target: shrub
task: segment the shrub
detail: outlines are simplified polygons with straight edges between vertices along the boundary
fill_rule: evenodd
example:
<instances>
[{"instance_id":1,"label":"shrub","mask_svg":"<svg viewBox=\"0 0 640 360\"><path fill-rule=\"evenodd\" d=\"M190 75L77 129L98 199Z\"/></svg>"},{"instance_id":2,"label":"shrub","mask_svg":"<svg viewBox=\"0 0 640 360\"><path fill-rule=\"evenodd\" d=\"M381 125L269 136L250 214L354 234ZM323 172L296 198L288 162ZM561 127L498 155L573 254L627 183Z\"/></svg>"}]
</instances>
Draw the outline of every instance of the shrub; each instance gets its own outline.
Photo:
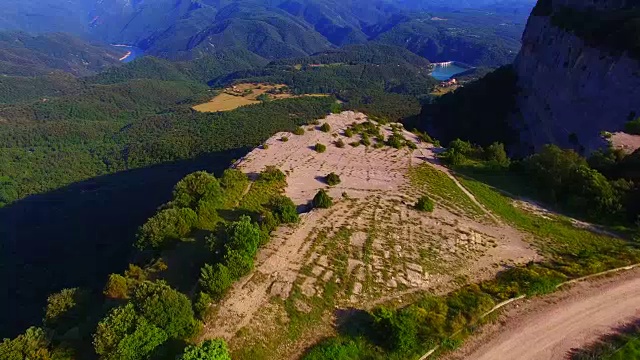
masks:
<instances>
[{"instance_id":1,"label":"shrub","mask_svg":"<svg viewBox=\"0 0 640 360\"><path fill-rule=\"evenodd\" d=\"M291 199L283 195L279 195L271 198L267 206L271 211L273 215L279 223L297 223L299 220L299 216L297 212L297 208Z\"/></svg>"},{"instance_id":2,"label":"shrub","mask_svg":"<svg viewBox=\"0 0 640 360\"><path fill-rule=\"evenodd\" d=\"M394 132L387 140L387 145L396 149L400 149L405 146L405 141L404 137L400 134Z\"/></svg>"},{"instance_id":3,"label":"shrub","mask_svg":"<svg viewBox=\"0 0 640 360\"><path fill-rule=\"evenodd\" d=\"M371 144L370 138L368 136L364 135L363 134L361 141L362 145L366 146L370 146Z\"/></svg>"},{"instance_id":4,"label":"shrub","mask_svg":"<svg viewBox=\"0 0 640 360\"><path fill-rule=\"evenodd\" d=\"M434 209L434 204L432 200L426 195L423 195L423 196L419 198L417 204L416 202L415 208L420 211L428 212L432 212Z\"/></svg>"},{"instance_id":5,"label":"shrub","mask_svg":"<svg viewBox=\"0 0 640 360\"><path fill-rule=\"evenodd\" d=\"M284 181L286 180L286 176L281 170L274 166L270 165L265 168L260 174L258 179L261 181L270 182L279 182Z\"/></svg>"},{"instance_id":6,"label":"shrub","mask_svg":"<svg viewBox=\"0 0 640 360\"><path fill-rule=\"evenodd\" d=\"M325 177L325 180L328 185L333 186L340 184L341 180L339 176L336 174L332 172Z\"/></svg>"},{"instance_id":7,"label":"shrub","mask_svg":"<svg viewBox=\"0 0 640 360\"><path fill-rule=\"evenodd\" d=\"M210 295L205 292L200 291L196 296L194 304L194 308L196 315L203 319L206 315L210 305L213 301Z\"/></svg>"},{"instance_id":8,"label":"shrub","mask_svg":"<svg viewBox=\"0 0 640 360\"><path fill-rule=\"evenodd\" d=\"M263 144L262 147L264 150L268 150L269 149L269 145L267 144Z\"/></svg>"},{"instance_id":9,"label":"shrub","mask_svg":"<svg viewBox=\"0 0 640 360\"><path fill-rule=\"evenodd\" d=\"M345 136L350 138L353 137L354 134L352 129L351 128L347 128L344 132L344 134Z\"/></svg>"},{"instance_id":10,"label":"shrub","mask_svg":"<svg viewBox=\"0 0 640 360\"><path fill-rule=\"evenodd\" d=\"M333 201L332 199L324 189L322 189L317 193L313 199L313 204L314 208L329 208L333 205Z\"/></svg>"},{"instance_id":11,"label":"shrub","mask_svg":"<svg viewBox=\"0 0 640 360\"><path fill-rule=\"evenodd\" d=\"M322 144L318 143L315 146L315 151L319 153L324 153L326 150L326 146Z\"/></svg>"},{"instance_id":12,"label":"shrub","mask_svg":"<svg viewBox=\"0 0 640 360\"><path fill-rule=\"evenodd\" d=\"M285 136L284 136L282 137L281 137L280 141L283 142L288 142L289 138Z\"/></svg>"},{"instance_id":13,"label":"shrub","mask_svg":"<svg viewBox=\"0 0 640 360\"><path fill-rule=\"evenodd\" d=\"M359 141L355 141L348 144L353 147L357 147L361 145L361 142Z\"/></svg>"},{"instance_id":14,"label":"shrub","mask_svg":"<svg viewBox=\"0 0 640 360\"><path fill-rule=\"evenodd\" d=\"M293 134L297 135L301 136L299 135L304 135L305 132L303 128L301 127L297 127L293 132Z\"/></svg>"},{"instance_id":15,"label":"shrub","mask_svg":"<svg viewBox=\"0 0 640 360\"><path fill-rule=\"evenodd\" d=\"M186 347L183 354L177 360L231 360L231 357L225 341L220 339L214 339L212 340L207 340L199 345L191 345Z\"/></svg>"},{"instance_id":16,"label":"shrub","mask_svg":"<svg viewBox=\"0 0 640 360\"><path fill-rule=\"evenodd\" d=\"M329 124L328 123L324 123L320 128L320 130L326 133L330 132L331 130L331 128Z\"/></svg>"},{"instance_id":17,"label":"shrub","mask_svg":"<svg viewBox=\"0 0 640 360\"><path fill-rule=\"evenodd\" d=\"M345 146L345 144L343 140L341 139L338 140L334 142L336 143L334 143L336 147L340 148L344 148Z\"/></svg>"}]
</instances>

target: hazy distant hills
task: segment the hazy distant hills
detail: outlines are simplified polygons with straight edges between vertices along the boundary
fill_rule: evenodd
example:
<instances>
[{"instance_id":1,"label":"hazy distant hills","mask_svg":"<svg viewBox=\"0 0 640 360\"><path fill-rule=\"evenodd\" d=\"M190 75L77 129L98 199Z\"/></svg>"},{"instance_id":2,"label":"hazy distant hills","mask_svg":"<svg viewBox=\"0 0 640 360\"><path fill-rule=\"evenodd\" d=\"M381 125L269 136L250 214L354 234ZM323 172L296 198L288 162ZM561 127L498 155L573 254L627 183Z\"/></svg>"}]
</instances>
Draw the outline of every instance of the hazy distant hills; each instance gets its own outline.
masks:
<instances>
[{"instance_id":1,"label":"hazy distant hills","mask_svg":"<svg viewBox=\"0 0 640 360\"><path fill-rule=\"evenodd\" d=\"M50 33L38 35L32 35L22 32L0 32L0 74L6 75L29 76L43 75L56 70L67 72L79 76L89 75L103 70L108 67L119 63L119 59L125 54L127 50L96 44L82 40L72 35L61 33Z\"/></svg>"},{"instance_id":2,"label":"hazy distant hills","mask_svg":"<svg viewBox=\"0 0 640 360\"><path fill-rule=\"evenodd\" d=\"M0 28L40 32L49 31L65 31L112 43L122 43L141 47L150 55L182 60L197 58L227 49L247 50L263 59L274 59L305 56L340 46L375 41L404 47L433 61L456 60L474 64L495 66L510 61L519 49L519 39L534 1L528 0L451 2L440 0L419 1L415 0L156 0L72 0L61 3L56 1L12 0L0 16Z\"/></svg>"}]
</instances>

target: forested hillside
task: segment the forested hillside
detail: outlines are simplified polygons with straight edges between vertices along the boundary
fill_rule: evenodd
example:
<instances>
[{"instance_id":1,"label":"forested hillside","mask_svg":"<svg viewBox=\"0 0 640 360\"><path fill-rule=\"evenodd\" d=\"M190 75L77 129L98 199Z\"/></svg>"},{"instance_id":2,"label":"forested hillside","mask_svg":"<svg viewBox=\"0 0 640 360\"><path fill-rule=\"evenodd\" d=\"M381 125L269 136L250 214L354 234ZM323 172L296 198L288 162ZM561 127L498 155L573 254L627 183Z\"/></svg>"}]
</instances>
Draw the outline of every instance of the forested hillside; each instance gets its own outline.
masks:
<instances>
[{"instance_id":1,"label":"forested hillside","mask_svg":"<svg viewBox=\"0 0 640 360\"><path fill-rule=\"evenodd\" d=\"M67 21L73 32L106 42L130 44L142 48L149 55L178 60L187 60L230 50L246 50L258 57L269 60L310 55L320 51L351 44L361 44L373 41L404 47L433 61L459 61L475 65L498 66L512 61L519 48L519 40L529 11L533 5L530 1L507 3L488 3L468 9L471 4L445 6L439 1L430 1L420 4L382 0L364 1L313 0L309 1L283 0L268 1L258 0L196 2L191 0L143 2L97 2L93 0L82 0L57 6L46 2L41 4L41 8L74 6ZM19 14L17 19L0 19L0 28L34 31L55 27L47 13L41 13L42 27L33 27ZM19 13L28 8L32 11L45 12L36 4L28 1L11 9Z\"/></svg>"}]
</instances>

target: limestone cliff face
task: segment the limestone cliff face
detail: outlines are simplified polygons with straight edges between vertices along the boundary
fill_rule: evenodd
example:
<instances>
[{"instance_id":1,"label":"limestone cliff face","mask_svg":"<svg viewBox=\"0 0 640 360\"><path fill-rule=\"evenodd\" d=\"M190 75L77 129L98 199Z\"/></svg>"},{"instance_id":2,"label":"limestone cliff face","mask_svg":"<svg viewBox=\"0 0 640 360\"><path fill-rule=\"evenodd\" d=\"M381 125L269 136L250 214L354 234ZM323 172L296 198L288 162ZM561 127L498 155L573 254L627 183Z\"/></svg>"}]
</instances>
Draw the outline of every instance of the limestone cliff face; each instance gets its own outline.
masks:
<instances>
[{"instance_id":1,"label":"limestone cliff face","mask_svg":"<svg viewBox=\"0 0 640 360\"><path fill-rule=\"evenodd\" d=\"M588 47L581 38L553 25L549 16L539 16L531 15L523 37L523 46L514 64L521 92L517 100L520 111L511 122L521 130L521 151L530 151L548 143L554 143L564 147L582 147L588 152L604 145L599 132L620 130L631 117L640 117L640 62L623 54L614 54L606 49ZM590 7L599 10L608 10L629 6L629 0L553 0L553 7L566 6L583 10Z\"/></svg>"}]
</instances>

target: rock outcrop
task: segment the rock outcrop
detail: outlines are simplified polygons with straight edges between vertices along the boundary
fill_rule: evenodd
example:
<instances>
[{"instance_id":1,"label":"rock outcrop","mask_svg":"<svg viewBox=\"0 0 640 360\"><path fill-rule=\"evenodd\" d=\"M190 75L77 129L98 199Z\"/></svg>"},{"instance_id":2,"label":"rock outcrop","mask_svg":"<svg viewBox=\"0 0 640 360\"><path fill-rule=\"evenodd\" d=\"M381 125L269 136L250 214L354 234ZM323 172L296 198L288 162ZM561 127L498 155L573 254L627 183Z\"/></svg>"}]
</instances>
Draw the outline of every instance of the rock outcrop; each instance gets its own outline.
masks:
<instances>
[{"instance_id":1,"label":"rock outcrop","mask_svg":"<svg viewBox=\"0 0 640 360\"><path fill-rule=\"evenodd\" d=\"M534 10L524 33L522 48L514 64L518 77L518 85L521 91L516 102L520 111L510 122L521 130L521 151L528 152L548 143L554 143L564 147L573 147L588 152L606 144L599 134L604 130L613 132L622 129L625 122L640 115L640 62L625 52L613 52L606 48L589 46L583 39L568 31L554 25L550 16ZM609 11L632 6L630 0L546 0L545 4L552 13L564 6L579 10Z\"/></svg>"}]
</instances>

